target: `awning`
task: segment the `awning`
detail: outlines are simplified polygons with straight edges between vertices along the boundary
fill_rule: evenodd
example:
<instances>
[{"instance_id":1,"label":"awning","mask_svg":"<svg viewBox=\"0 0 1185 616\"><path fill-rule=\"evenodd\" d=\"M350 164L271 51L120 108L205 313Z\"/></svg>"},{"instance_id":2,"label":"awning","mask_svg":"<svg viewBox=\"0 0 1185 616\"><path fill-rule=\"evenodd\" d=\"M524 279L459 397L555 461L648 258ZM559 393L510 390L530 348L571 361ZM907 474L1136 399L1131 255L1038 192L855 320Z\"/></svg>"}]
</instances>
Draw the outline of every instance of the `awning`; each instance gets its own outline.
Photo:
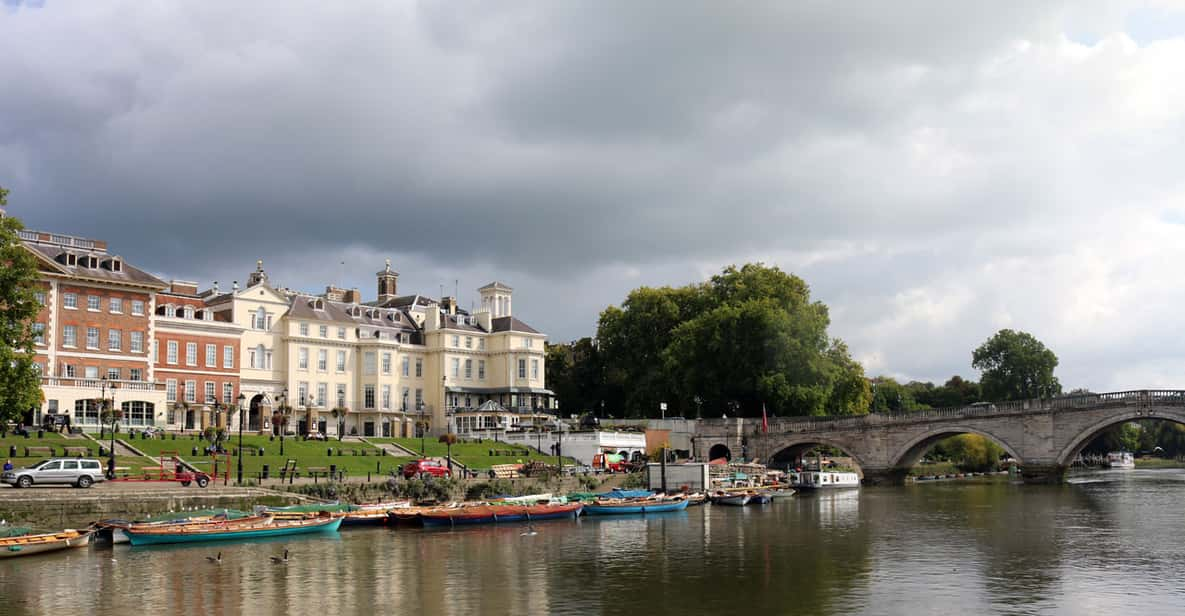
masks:
<instances>
[{"instance_id":1,"label":"awning","mask_svg":"<svg viewBox=\"0 0 1185 616\"><path fill-rule=\"evenodd\" d=\"M555 395L553 391L548 389L523 387L484 388L447 386L445 388L446 392L492 395L497 394L530 394Z\"/></svg>"}]
</instances>

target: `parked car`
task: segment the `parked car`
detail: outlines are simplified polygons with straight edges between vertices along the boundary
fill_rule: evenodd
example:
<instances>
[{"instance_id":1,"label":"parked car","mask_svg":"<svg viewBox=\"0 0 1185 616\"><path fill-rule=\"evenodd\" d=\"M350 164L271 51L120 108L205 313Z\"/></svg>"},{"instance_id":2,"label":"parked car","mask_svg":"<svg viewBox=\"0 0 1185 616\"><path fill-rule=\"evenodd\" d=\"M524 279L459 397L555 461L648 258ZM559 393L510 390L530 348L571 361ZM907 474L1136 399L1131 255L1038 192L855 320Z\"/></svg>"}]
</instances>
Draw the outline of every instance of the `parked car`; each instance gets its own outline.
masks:
<instances>
[{"instance_id":1,"label":"parked car","mask_svg":"<svg viewBox=\"0 0 1185 616\"><path fill-rule=\"evenodd\" d=\"M0 482L24 488L39 484L70 484L80 488L88 488L95 483L104 480L103 464L98 459L76 458L52 458L36 463L30 467L5 471L0 477Z\"/></svg>"},{"instance_id":2,"label":"parked car","mask_svg":"<svg viewBox=\"0 0 1185 616\"><path fill-rule=\"evenodd\" d=\"M404 464L402 473L405 478L422 477L428 475L437 477L450 476L448 465L438 460L424 458Z\"/></svg>"}]
</instances>

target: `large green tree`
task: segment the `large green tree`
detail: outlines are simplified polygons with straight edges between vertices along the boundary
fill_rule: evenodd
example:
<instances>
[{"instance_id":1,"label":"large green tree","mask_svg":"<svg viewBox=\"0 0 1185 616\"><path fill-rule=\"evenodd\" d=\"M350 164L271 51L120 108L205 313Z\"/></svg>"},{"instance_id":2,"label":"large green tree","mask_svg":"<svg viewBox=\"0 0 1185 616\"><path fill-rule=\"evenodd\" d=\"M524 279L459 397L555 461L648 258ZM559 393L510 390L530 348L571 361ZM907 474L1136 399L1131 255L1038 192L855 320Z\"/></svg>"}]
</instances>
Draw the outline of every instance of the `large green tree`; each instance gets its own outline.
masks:
<instances>
[{"instance_id":1,"label":"large green tree","mask_svg":"<svg viewBox=\"0 0 1185 616\"><path fill-rule=\"evenodd\" d=\"M1058 364L1058 357L1035 337L1025 332L1002 329L973 351L972 366L983 372L980 383L984 398L991 400L1014 400L1051 397L1061 394L1061 385L1053 373Z\"/></svg>"},{"instance_id":2,"label":"large green tree","mask_svg":"<svg viewBox=\"0 0 1185 616\"><path fill-rule=\"evenodd\" d=\"M706 283L676 288L642 288L632 291L620 308L610 307L602 313L598 330L607 382L620 386L624 393L623 407L627 414L637 416L657 415L661 401L668 403L668 414L694 415L727 412L750 416L760 415L763 405L773 414L792 415L850 414L867 412L871 392L860 365L851 359L845 344L828 337L829 316L825 305L810 300L809 288L802 279L761 263L727 268Z\"/></svg>"},{"instance_id":3,"label":"large green tree","mask_svg":"<svg viewBox=\"0 0 1185 616\"><path fill-rule=\"evenodd\" d=\"M24 228L18 219L5 215L0 220L0 420L15 420L28 410L40 405L41 395L39 374L34 364L34 341L33 322L40 309L35 296L35 287L38 273L35 259L21 244L17 233ZM0 206L7 205L7 191L0 187Z\"/></svg>"}]
</instances>

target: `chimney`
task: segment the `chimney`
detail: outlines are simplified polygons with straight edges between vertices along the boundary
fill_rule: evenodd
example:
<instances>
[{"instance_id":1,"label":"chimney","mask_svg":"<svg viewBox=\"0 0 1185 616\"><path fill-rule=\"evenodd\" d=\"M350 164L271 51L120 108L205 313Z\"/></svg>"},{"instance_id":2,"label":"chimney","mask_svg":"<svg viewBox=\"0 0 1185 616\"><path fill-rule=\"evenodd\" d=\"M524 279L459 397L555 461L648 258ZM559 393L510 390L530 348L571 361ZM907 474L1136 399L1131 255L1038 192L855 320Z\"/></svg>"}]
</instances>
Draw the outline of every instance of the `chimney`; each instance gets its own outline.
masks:
<instances>
[{"instance_id":1,"label":"chimney","mask_svg":"<svg viewBox=\"0 0 1185 616\"><path fill-rule=\"evenodd\" d=\"M398 297L397 292L397 283L398 273L391 269L390 259L386 259L385 264L385 269L377 273L378 301L381 304Z\"/></svg>"},{"instance_id":2,"label":"chimney","mask_svg":"<svg viewBox=\"0 0 1185 616\"><path fill-rule=\"evenodd\" d=\"M450 296L446 296L442 298L440 303L442 308L450 315L455 315L457 308L457 302L455 297Z\"/></svg>"},{"instance_id":3,"label":"chimney","mask_svg":"<svg viewBox=\"0 0 1185 616\"><path fill-rule=\"evenodd\" d=\"M353 288L349 290L344 292L345 301L348 303L357 304L362 304L362 297L359 288Z\"/></svg>"}]
</instances>

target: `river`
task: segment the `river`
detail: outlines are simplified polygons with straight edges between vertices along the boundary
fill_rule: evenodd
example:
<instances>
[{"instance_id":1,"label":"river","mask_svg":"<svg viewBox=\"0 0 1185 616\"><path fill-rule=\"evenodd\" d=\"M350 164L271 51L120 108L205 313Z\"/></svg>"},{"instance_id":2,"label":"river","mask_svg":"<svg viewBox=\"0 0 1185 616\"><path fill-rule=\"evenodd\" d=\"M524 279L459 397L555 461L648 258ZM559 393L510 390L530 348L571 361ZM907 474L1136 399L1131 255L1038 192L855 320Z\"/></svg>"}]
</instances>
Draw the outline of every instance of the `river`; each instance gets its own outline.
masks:
<instances>
[{"instance_id":1,"label":"river","mask_svg":"<svg viewBox=\"0 0 1185 616\"><path fill-rule=\"evenodd\" d=\"M0 615L15 616L38 614L318 614L648 614L764 613L769 614L1040 614L1178 613L1185 604L1185 543L1181 533L1185 500L1185 469L1080 473L1063 486L1025 486L1004 481L935 483L896 488L874 488L797 496L756 508L699 507L675 514L538 523L535 535L524 535L525 525L473 527L462 530L346 529L339 536L254 543L141 548L98 546L56 554L0 561ZM291 562L277 566L267 558L291 550ZM222 551L222 565L207 563L204 557Z\"/></svg>"}]
</instances>

